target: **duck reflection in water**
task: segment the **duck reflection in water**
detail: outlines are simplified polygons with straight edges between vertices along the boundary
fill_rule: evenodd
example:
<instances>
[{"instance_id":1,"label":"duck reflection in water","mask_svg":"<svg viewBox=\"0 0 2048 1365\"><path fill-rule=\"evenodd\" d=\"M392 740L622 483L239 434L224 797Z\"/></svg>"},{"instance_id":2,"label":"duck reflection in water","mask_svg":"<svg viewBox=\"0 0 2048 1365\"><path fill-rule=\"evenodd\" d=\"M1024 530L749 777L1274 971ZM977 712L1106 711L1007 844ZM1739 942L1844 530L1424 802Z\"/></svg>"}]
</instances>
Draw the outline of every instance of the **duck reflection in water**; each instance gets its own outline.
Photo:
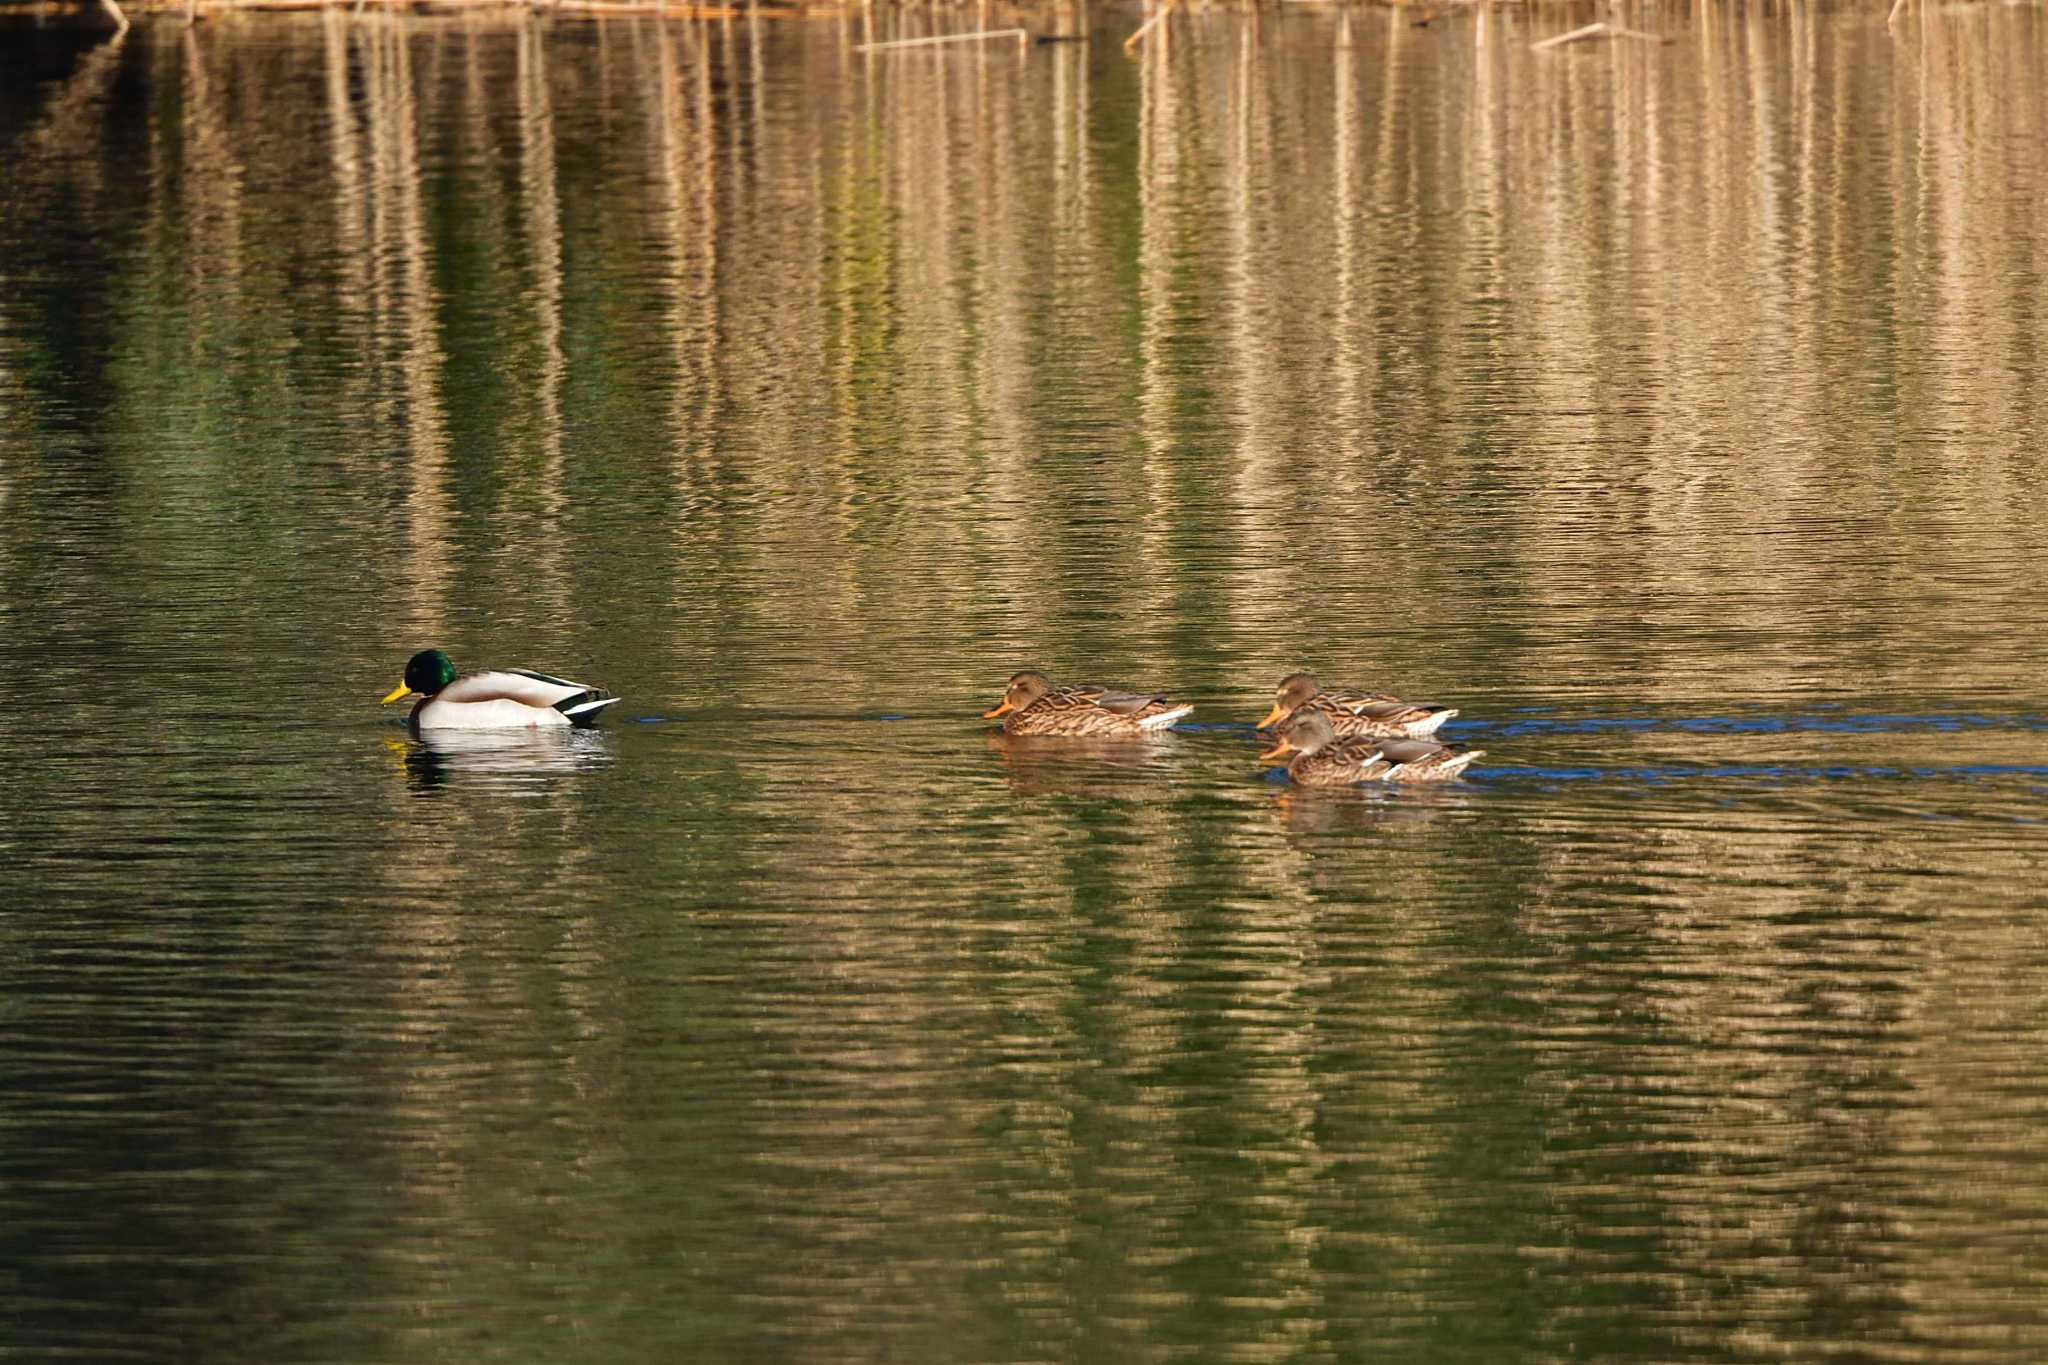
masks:
<instances>
[{"instance_id":1,"label":"duck reflection in water","mask_svg":"<svg viewBox=\"0 0 2048 1365\"><path fill-rule=\"evenodd\" d=\"M1311 834L1368 829L1387 837L1413 841L1449 812L1471 809L1475 801L1472 789L1452 784L1397 791L1386 786L1309 787L1290 784L1281 787L1274 797L1274 809L1291 833Z\"/></svg>"},{"instance_id":2,"label":"duck reflection in water","mask_svg":"<svg viewBox=\"0 0 2048 1365\"><path fill-rule=\"evenodd\" d=\"M614 761L611 738L599 730L559 729L466 731L458 730L424 731L409 740L388 740L388 746L399 758L409 784L418 794L430 794L457 782L467 786L537 794L551 789L567 776L608 766Z\"/></svg>"},{"instance_id":3,"label":"duck reflection in water","mask_svg":"<svg viewBox=\"0 0 2048 1365\"><path fill-rule=\"evenodd\" d=\"M1023 795L1116 795L1126 784L1134 793L1141 783L1148 787L1174 771L1173 759L1182 747L1179 740L1163 735L1129 738L1017 737L998 729L986 733L986 745L1004 761L1013 788Z\"/></svg>"}]
</instances>

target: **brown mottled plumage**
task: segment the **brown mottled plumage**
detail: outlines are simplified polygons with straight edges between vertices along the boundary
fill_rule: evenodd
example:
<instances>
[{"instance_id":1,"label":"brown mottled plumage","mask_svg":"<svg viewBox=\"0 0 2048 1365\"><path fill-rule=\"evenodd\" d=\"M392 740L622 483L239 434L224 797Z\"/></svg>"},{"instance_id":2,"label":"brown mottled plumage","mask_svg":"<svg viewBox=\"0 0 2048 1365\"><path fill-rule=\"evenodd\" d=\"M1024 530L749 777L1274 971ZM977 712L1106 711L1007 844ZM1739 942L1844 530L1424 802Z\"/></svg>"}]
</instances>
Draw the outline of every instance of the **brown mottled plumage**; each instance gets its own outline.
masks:
<instances>
[{"instance_id":1,"label":"brown mottled plumage","mask_svg":"<svg viewBox=\"0 0 2048 1365\"><path fill-rule=\"evenodd\" d=\"M1186 705L1175 706L1162 694L1118 691L1090 685L1059 686L1036 670L1024 670L1012 675L999 706L983 714L987 718L1004 717L1003 730L1011 735L1136 736L1166 729L1194 709Z\"/></svg>"},{"instance_id":2,"label":"brown mottled plumage","mask_svg":"<svg viewBox=\"0 0 2048 1365\"><path fill-rule=\"evenodd\" d=\"M1282 721L1276 732L1277 744L1259 757L1270 760L1292 757L1286 768L1292 781L1304 785L1334 786L1376 781L1395 783L1439 782L1454 779L1484 751L1457 750L1431 740L1393 738L1389 739L1339 738L1328 715L1319 709L1301 707Z\"/></svg>"},{"instance_id":3,"label":"brown mottled plumage","mask_svg":"<svg viewBox=\"0 0 2048 1365\"><path fill-rule=\"evenodd\" d=\"M1274 707L1256 728L1267 729L1303 707L1326 714L1337 736L1397 737L1424 738L1433 734L1443 723L1458 713L1455 709L1403 701L1388 694L1350 689L1324 689L1310 673L1298 672L1283 678L1277 687Z\"/></svg>"}]
</instances>

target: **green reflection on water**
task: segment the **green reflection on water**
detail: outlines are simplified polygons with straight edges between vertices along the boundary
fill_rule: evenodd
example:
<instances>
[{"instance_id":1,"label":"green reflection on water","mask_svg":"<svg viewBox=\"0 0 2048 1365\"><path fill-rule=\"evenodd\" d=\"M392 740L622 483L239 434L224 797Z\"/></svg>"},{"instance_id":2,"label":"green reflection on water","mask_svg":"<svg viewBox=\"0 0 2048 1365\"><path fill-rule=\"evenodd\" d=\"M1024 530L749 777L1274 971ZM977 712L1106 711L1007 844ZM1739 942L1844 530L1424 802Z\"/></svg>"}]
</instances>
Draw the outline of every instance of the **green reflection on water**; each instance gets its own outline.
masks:
<instances>
[{"instance_id":1,"label":"green reflection on water","mask_svg":"<svg viewBox=\"0 0 2048 1365\"><path fill-rule=\"evenodd\" d=\"M1863 13L1662 15L1677 43L1530 52L1552 17L1499 10L1176 16L1159 39L858 59L834 21L680 24L273 16L139 27L8 91L0 147L0 657L24 702L0 785L0 1300L22 1351L138 1358L1672 1358L2038 1356L2041 723L2040 214L2043 65L2032 10L1929 12L1896 37ZM1280 674L1300 666L1453 704L1500 766L1457 791L1318 796L1261 777L1248 731ZM565 668L626 696L598 735L415 742L374 705L409 652L431 642L467 663ZM1085 753L993 742L976 716L1023 663L1191 699L1200 726L1147 745Z\"/></svg>"}]
</instances>

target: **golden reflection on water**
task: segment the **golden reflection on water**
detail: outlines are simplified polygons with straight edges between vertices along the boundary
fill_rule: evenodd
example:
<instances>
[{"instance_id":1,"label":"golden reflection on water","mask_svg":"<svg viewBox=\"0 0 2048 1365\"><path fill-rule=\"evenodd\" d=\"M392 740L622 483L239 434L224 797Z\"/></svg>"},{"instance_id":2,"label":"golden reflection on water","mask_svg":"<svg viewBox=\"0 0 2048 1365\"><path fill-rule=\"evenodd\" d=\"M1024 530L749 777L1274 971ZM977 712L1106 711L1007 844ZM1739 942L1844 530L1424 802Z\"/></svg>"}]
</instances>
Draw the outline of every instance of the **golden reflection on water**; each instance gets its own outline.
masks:
<instances>
[{"instance_id":1,"label":"golden reflection on water","mask_svg":"<svg viewBox=\"0 0 2048 1365\"><path fill-rule=\"evenodd\" d=\"M580 1342L631 1347L678 1300L713 1346L886 1356L912 1332L931 1355L1135 1353L1671 1356L2038 1346L2039 1120L2038 779L1996 769L2035 762L2042 576L2042 214L2048 75L2032 9L1914 8L1891 39L1871 14L1717 8L1656 16L1675 41L1530 52L1545 11L1176 13L1127 60L1112 42L857 58L846 40L936 17L603 25L345 15L142 28L83 59L8 155L22 204L71 195L110 227L104 411L137 541L155 556L174 536L152 509L228 506L208 540L282 529L249 583L311 661L278 684L297 700L364 660L463 635L607 657L649 712L728 706L600 738L400 742L341 826L365 843L315 891L366 921L360 1055L340 1048L408 1213L376 1246L424 1349L447 1349L474 1303L512 1301L537 1340L565 1302ZM1483 727L1525 704L1633 718L1796 711L1815 697L1995 713L1983 731L1488 738L1520 775L1434 792L1309 793L1264 781L1243 734L1200 730L1102 749L1010 741L972 719L1016 659L1187 690L1209 721L1257 716L1273 678L1301 664L1454 702ZM37 856L151 859L223 831L256 846L294 779L195 794L150 769L165 814L124 790ZM37 452L41 318L0 298L0 437ZM239 458L276 409L322 415L335 484ZM105 100L124 69L177 94L148 108L138 184L100 154ZM84 608L85 588L0 575L10 621ZM0 462L9 522L61 479L37 459ZM234 603L211 593L187 651L224 650ZM305 576L365 639L271 583Z\"/></svg>"}]
</instances>

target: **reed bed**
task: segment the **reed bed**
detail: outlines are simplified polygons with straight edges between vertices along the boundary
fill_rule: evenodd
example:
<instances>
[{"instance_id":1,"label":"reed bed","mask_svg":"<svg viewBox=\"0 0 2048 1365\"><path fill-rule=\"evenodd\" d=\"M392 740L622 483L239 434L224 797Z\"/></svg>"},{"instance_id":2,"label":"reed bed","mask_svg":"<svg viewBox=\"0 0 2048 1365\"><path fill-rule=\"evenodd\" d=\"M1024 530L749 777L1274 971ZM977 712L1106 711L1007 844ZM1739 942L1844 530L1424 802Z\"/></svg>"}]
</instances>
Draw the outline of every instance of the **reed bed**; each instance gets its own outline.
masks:
<instances>
[{"instance_id":1,"label":"reed bed","mask_svg":"<svg viewBox=\"0 0 2048 1365\"><path fill-rule=\"evenodd\" d=\"M875 0L742 0L725 4L675 0L124 0L33 0L25 5L0 2L0 23L11 20L125 31L131 15L173 15L192 23L237 13L335 11L355 15L377 13L428 16L523 12L569 20L652 19L672 21L841 21L856 17L872 28L883 14L973 15L977 25L960 31L857 43L854 50L872 52L1010 41L1025 47L1049 37L1072 38L1090 26L1085 5L1004 6L1007 12L1042 19L1035 27L990 26L988 0L892 0L878 5ZM1288 6L1410 12L1420 28L1447 11L1491 7L1531 8L1539 0L1145 0L1122 47L1130 55L1175 16L1215 10L1260 11ZM1667 43L1666 35L1620 23L1617 18L1589 22L1530 43L1536 52L1607 39ZM1896 34L1910 0L1876 0L1885 7L1887 33ZM1566 8L1573 0L1556 0L1546 8Z\"/></svg>"}]
</instances>

